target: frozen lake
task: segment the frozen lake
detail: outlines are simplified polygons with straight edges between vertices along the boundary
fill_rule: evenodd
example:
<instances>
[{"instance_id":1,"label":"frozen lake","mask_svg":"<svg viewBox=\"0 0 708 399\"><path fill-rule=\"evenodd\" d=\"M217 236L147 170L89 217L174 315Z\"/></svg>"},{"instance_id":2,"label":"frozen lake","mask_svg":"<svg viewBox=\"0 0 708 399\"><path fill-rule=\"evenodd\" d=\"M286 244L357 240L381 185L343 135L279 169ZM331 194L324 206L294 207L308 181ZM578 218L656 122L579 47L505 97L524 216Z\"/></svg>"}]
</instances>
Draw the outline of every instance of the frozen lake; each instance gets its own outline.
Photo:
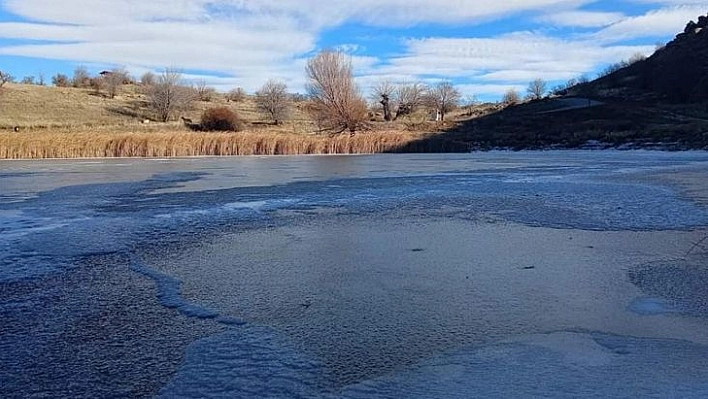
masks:
<instances>
[{"instance_id":1,"label":"frozen lake","mask_svg":"<svg viewBox=\"0 0 708 399\"><path fill-rule=\"evenodd\" d=\"M574 397L708 397L708 174L708 153L616 152L561 151L443 155L384 155L328 157L258 157L158 160L0 161L0 397L365 398Z\"/></svg>"}]
</instances>

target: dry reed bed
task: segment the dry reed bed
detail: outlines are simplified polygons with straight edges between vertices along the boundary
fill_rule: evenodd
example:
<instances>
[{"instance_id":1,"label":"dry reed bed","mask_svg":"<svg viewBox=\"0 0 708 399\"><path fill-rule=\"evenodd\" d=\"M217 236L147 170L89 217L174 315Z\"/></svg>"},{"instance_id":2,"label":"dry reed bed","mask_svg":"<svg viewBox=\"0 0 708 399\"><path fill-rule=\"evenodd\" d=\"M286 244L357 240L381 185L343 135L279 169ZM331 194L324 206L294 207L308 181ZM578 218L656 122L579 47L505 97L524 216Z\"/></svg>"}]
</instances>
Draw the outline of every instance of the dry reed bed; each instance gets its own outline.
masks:
<instances>
[{"instance_id":1,"label":"dry reed bed","mask_svg":"<svg viewBox=\"0 0 708 399\"><path fill-rule=\"evenodd\" d=\"M173 132L128 133L92 132L66 133L32 131L28 132L0 132L0 158L5 159L76 158L125 157L178 157L201 156L266 155L331 154L354 154L395 152L430 135L418 133L398 132L365 132L351 136L344 134L331 137L324 135L305 135L244 132L240 133L207 133Z\"/></svg>"}]
</instances>

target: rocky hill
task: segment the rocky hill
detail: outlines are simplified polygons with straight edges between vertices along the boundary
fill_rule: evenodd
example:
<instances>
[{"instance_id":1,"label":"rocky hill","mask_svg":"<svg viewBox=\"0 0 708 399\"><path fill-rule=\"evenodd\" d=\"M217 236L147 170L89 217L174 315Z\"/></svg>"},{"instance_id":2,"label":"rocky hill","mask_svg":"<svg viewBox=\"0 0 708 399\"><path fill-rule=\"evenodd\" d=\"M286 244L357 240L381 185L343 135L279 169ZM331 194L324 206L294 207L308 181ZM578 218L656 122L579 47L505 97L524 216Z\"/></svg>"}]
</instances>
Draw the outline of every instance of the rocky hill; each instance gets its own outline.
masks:
<instances>
[{"instance_id":1,"label":"rocky hill","mask_svg":"<svg viewBox=\"0 0 708 399\"><path fill-rule=\"evenodd\" d=\"M683 32L677 35L675 39L646 59L632 64L586 85L576 88L575 94L588 93L597 97L622 98L640 100L668 101L675 103L698 102L708 100L708 16L700 16L696 22L689 22Z\"/></svg>"},{"instance_id":2,"label":"rocky hill","mask_svg":"<svg viewBox=\"0 0 708 399\"><path fill-rule=\"evenodd\" d=\"M695 22L690 22L677 37L650 57L622 67L607 75L590 82L571 87L561 95L509 107L482 117L472 118L425 142L412 143L401 151L424 151L434 149L445 151L463 151L500 148L524 149L571 148L619 148L623 149L644 148L677 150L692 149L708 149L708 16L702 16Z\"/></svg>"}]
</instances>

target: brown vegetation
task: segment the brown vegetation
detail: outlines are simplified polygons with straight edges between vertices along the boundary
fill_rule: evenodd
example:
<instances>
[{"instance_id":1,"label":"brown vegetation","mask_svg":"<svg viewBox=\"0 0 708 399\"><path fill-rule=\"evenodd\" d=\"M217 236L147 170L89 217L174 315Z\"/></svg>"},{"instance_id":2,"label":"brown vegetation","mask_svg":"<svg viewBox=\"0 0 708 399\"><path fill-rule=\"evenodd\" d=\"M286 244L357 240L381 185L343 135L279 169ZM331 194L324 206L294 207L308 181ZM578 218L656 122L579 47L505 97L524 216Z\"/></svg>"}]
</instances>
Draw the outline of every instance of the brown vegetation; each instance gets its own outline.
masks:
<instances>
[{"instance_id":1,"label":"brown vegetation","mask_svg":"<svg viewBox=\"0 0 708 399\"><path fill-rule=\"evenodd\" d=\"M185 131L165 132L116 133L111 131L91 130L77 132L72 130L63 132L34 131L17 133L11 132L0 132L0 158L11 159L44 158L134 157L177 157L200 156L258 155L341 154L356 154L392 152L425 137L424 134L392 132L369 132L353 136L345 135L332 136L245 132L241 133L197 133Z\"/></svg>"},{"instance_id":2,"label":"brown vegetation","mask_svg":"<svg viewBox=\"0 0 708 399\"><path fill-rule=\"evenodd\" d=\"M159 121L166 122L172 118L175 113L188 109L194 100L194 91L189 87L184 86L181 81L181 74L175 70L169 69L165 69L163 73L158 76L154 85L147 87L147 95L150 106L155 113Z\"/></svg>"},{"instance_id":3,"label":"brown vegetation","mask_svg":"<svg viewBox=\"0 0 708 399\"><path fill-rule=\"evenodd\" d=\"M234 111L227 107L216 107L205 110L201 117L200 128L205 131L220 131L224 132L229 131L237 132L244 129L244 124L243 122Z\"/></svg>"},{"instance_id":4,"label":"brown vegetation","mask_svg":"<svg viewBox=\"0 0 708 399\"><path fill-rule=\"evenodd\" d=\"M6 84L13 81L13 77L9 73L1 71L0 72L0 90Z\"/></svg>"},{"instance_id":5,"label":"brown vegetation","mask_svg":"<svg viewBox=\"0 0 708 399\"><path fill-rule=\"evenodd\" d=\"M270 118L276 125L287 118L289 111L289 97L286 84L273 80L269 80L256 93L255 101L259 110Z\"/></svg>"},{"instance_id":6,"label":"brown vegetation","mask_svg":"<svg viewBox=\"0 0 708 399\"><path fill-rule=\"evenodd\" d=\"M502 104L506 106L512 106L520 103L521 101L521 96L518 91L517 91L513 88L506 91L502 98Z\"/></svg>"},{"instance_id":7,"label":"brown vegetation","mask_svg":"<svg viewBox=\"0 0 708 399\"><path fill-rule=\"evenodd\" d=\"M120 68L117 68L110 71L105 71L102 75L98 80L103 81L107 91L108 96L111 98L115 98L116 95L118 95L123 85L127 84L130 80L128 72L124 69Z\"/></svg>"},{"instance_id":8,"label":"brown vegetation","mask_svg":"<svg viewBox=\"0 0 708 399\"><path fill-rule=\"evenodd\" d=\"M328 130L334 133L339 133L346 131L352 133L365 127L368 119L368 108L366 102L361 95L354 81L351 61L341 52L324 51L308 62L306 71L310 81L308 88L312 103L310 110L313 118L324 130Z\"/></svg>"}]
</instances>

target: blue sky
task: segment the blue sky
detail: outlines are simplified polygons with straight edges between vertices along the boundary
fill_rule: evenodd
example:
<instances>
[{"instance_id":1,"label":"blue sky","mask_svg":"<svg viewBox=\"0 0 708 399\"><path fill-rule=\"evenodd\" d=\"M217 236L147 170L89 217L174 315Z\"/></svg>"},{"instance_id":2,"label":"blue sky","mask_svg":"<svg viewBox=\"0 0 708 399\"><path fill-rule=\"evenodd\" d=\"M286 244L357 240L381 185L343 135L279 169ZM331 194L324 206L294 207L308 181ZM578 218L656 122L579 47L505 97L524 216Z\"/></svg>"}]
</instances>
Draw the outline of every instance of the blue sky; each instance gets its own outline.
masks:
<instances>
[{"instance_id":1,"label":"blue sky","mask_svg":"<svg viewBox=\"0 0 708 399\"><path fill-rule=\"evenodd\" d=\"M639 53L650 55L658 44L671 40L690 20L708 12L708 0L367 0L346 1L323 0L0 0L0 68L19 78L42 73L48 78L59 72L70 74L78 64L94 72L114 67L125 67L136 76L168 67L180 68L187 79L203 80L223 91L240 86L252 92L270 78L286 81L291 91L302 91L305 83L304 67L308 59L322 49L333 48L350 53L360 87L364 90L384 80L399 82L452 80L465 94L493 100L511 87L523 91L531 79L543 78L553 85L581 75L592 77L605 66Z\"/></svg>"}]
</instances>

